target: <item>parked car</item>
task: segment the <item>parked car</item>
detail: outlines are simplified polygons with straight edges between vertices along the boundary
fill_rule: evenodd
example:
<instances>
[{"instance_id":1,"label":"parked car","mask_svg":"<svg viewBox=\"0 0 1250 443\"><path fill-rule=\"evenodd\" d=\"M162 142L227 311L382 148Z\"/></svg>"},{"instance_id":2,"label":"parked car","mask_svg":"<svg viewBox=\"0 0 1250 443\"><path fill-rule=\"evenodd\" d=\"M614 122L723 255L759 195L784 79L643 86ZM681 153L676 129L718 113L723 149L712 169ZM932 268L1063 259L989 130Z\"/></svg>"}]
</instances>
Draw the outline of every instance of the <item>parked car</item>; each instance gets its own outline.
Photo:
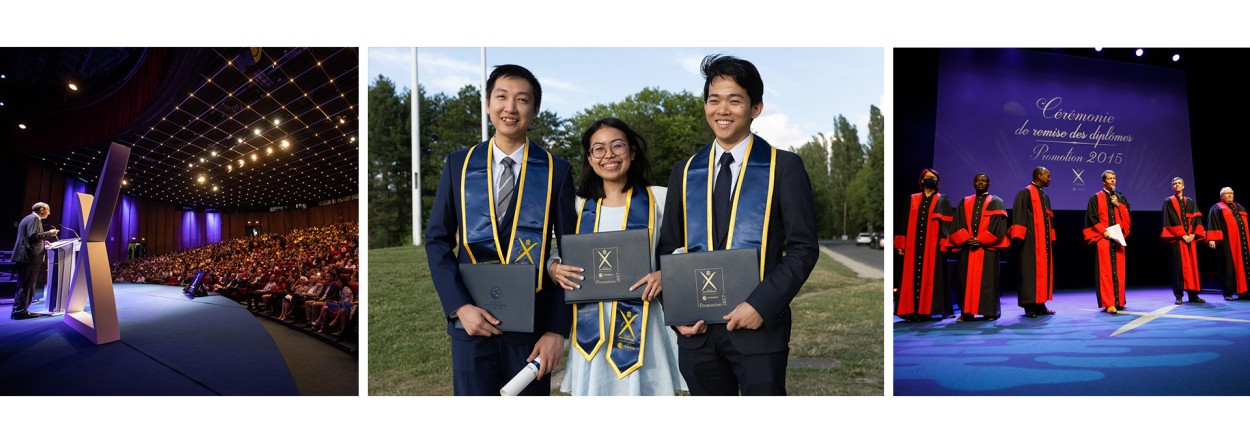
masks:
<instances>
[{"instance_id":1,"label":"parked car","mask_svg":"<svg viewBox=\"0 0 1250 443\"><path fill-rule=\"evenodd\" d=\"M875 249L884 249L884 237L882 232L874 232L872 236L869 247Z\"/></svg>"},{"instance_id":2,"label":"parked car","mask_svg":"<svg viewBox=\"0 0 1250 443\"><path fill-rule=\"evenodd\" d=\"M868 232L862 232L858 234L856 241L856 246L871 245L872 238L872 234Z\"/></svg>"}]
</instances>

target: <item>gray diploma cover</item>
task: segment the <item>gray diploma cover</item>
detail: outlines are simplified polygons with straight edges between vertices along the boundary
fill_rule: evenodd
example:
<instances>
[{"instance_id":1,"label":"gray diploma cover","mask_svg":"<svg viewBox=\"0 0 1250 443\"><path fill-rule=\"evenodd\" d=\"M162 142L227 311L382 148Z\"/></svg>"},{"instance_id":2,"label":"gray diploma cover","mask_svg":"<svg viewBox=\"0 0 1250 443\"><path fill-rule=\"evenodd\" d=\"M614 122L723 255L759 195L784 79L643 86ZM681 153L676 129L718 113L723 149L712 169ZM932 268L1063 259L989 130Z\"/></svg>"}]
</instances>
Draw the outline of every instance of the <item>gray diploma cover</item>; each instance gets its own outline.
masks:
<instances>
[{"instance_id":1,"label":"gray diploma cover","mask_svg":"<svg viewBox=\"0 0 1250 443\"><path fill-rule=\"evenodd\" d=\"M458 265L460 274L476 306L486 310L501 323L495 327L504 332L533 332L534 323L536 268L529 264L462 264ZM459 329L465 329L457 319L454 326Z\"/></svg>"},{"instance_id":2,"label":"gray diploma cover","mask_svg":"<svg viewBox=\"0 0 1250 443\"><path fill-rule=\"evenodd\" d=\"M629 292L629 287L650 272L651 243L646 228L621 231L567 235L561 237L561 253L563 264L585 268L584 280L579 282L581 287L572 291L565 291L565 301L569 304L602 301L640 299L645 285Z\"/></svg>"},{"instance_id":3,"label":"gray diploma cover","mask_svg":"<svg viewBox=\"0 0 1250 443\"><path fill-rule=\"evenodd\" d=\"M727 323L722 317L732 311L739 303L744 302L759 283L758 253L756 249L733 249L727 250L661 256L663 293L661 299L667 326L696 324L701 319L707 324L720 324Z\"/></svg>"}]
</instances>

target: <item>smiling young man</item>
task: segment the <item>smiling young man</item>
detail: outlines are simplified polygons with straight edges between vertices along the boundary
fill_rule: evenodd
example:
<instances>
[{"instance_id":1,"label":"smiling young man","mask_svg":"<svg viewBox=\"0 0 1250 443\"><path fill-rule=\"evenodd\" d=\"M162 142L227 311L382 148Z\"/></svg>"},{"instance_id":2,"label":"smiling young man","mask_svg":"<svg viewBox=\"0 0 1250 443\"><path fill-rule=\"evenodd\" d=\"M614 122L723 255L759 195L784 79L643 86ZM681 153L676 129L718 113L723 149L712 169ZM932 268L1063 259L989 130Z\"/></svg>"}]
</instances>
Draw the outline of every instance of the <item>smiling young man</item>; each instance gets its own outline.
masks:
<instances>
[{"instance_id":1,"label":"smiling young man","mask_svg":"<svg viewBox=\"0 0 1250 443\"><path fill-rule=\"evenodd\" d=\"M762 138L751 134L751 122L762 113L763 84L757 69L750 62L730 56L714 55L703 58L705 117L716 138L688 160L675 164L668 185L673 197L666 201L665 219L656 253L667 254L684 247L689 252L731 249L755 249L760 255L761 282L745 300L724 317L726 324L678 326L679 368L693 395L785 395L785 377L791 326L790 304L815 265L818 255L814 211L809 180L800 158L794 153L773 148ZM709 226L711 233L703 229L686 230L687 225ZM710 204L712 220L706 220ZM706 197L710 185L711 199Z\"/></svg>"},{"instance_id":2,"label":"smiling young man","mask_svg":"<svg viewBox=\"0 0 1250 443\"><path fill-rule=\"evenodd\" d=\"M568 163L542 149L525 134L540 110L541 84L528 69L515 65L499 65L493 70L486 83L488 113L495 130L494 136L472 148L453 152L446 158L426 231L426 251L433 280L447 319L447 333L451 336L454 394L459 395L497 395L506 382L535 358L541 359L538 381L530 384L520 395L549 395L551 371L559 363L571 323L571 312L563 301L563 291L551 282L544 269L553 234L572 233L574 223L572 174ZM534 333L502 332L497 327L501 322L474 303L457 268L460 263L482 264L487 263L528 264L536 266ZM453 326L457 319L463 324L463 330Z\"/></svg>"}]
</instances>

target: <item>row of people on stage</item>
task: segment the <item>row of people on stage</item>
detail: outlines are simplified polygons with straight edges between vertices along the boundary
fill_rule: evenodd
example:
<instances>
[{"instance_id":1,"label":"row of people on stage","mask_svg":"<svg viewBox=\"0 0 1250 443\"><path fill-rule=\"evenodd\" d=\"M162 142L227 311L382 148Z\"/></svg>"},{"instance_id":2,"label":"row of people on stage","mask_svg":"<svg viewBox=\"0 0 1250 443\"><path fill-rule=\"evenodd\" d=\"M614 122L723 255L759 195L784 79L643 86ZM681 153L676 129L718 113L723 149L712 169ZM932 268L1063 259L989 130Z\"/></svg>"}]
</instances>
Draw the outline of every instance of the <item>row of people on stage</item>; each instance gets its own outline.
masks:
<instances>
[{"instance_id":1,"label":"row of people on stage","mask_svg":"<svg viewBox=\"0 0 1250 443\"><path fill-rule=\"evenodd\" d=\"M456 395L498 395L504 384L531 361L539 360L538 377L520 395L548 395L551 372L566 355L569 360L561 388L575 395L672 395L688 388L692 395L784 395L791 317L789 305L816 263L818 252L810 184L800 158L791 152L776 149L751 132L751 122L762 113L763 82L754 64L734 57L710 56L702 61L704 112L716 139L673 167L667 188L652 185L645 140L620 119L602 118L586 129L582 137L581 171L576 193L569 163L544 150L525 133L541 107L541 85L530 71L517 65L497 65L486 82L487 107L495 132L492 138L472 148L454 152L446 158L426 233L426 250L432 277L445 313L452 352L453 390ZM639 296L633 300L565 305L563 292L578 290L591 263L563 263L549 243L567 234L646 229L654 247L653 270L659 256L683 249L688 252L753 248L760 254L761 278L758 288L724 317L725 324L697 324L664 328L661 270L645 275L631 286ZM457 266L484 263L518 263L537 267L534 333L500 332L498 320L472 300Z\"/></svg>"},{"instance_id":2,"label":"row of people on stage","mask_svg":"<svg viewBox=\"0 0 1250 443\"><path fill-rule=\"evenodd\" d=\"M113 264L115 282L187 285L197 270L206 272L201 284L210 292L216 293L246 304L250 309L317 330L342 336L358 327L358 223L351 222L295 229L283 235L265 234L222 241L209 245Z\"/></svg>"},{"instance_id":3,"label":"row of people on stage","mask_svg":"<svg viewBox=\"0 0 1250 443\"><path fill-rule=\"evenodd\" d=\"M1050 201L1044 189L1051 183L1049 169L1036 167L1030 184L1016 193L1010 215L1002 199L989 193L990 179L985 173L973 176L974 193L951 205L949 198L939 192L940 175L932 169L923 169L918 182L922 191L910 197L905 234L896 235L894 248L903 259L903 277L897 288L896 315L910 321L954 314L946 295L946 253L957 258L957 280L953 284L959 294L960 322L979 316L990 321L1001 316L999 255L1010 247L1020 248L1018 303L1029 318L1055 314L1044 305L1053 298L1054 255L1051 244L1056 238ZM1172 178L1172 194L1162 204L1163 227L1160 238L1169 245L1171 282L1176 304L1183 304L1186 294L1190 303L1201 303L1197 248L1204 243L1221 255L1222 285L1225 300L1250 297L1250 245L1247 233L1248 218L1244 207L1234 202L1232 188L1220 189L1221 201L1211 207L1205 221L1193 198L1184 196L1185 181L1181 177ZM1089 198L1082 238L1096 249L1094 290L1098 306L1112 315L1125 308L1125 245L1132 226L1130 204L1125 194L1116 190L1117 174L1109 169L1100 176L1104 187Z\"/></svg>"}]
</instances>

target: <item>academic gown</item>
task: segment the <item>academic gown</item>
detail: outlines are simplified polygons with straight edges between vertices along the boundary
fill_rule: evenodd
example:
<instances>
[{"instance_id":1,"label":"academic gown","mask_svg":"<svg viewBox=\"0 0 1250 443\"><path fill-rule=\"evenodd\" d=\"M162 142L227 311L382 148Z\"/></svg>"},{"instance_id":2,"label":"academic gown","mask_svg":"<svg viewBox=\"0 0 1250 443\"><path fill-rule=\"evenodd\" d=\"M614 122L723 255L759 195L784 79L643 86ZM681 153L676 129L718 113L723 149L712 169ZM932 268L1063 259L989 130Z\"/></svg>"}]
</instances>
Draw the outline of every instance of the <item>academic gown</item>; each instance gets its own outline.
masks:
<instances>
[{"instance_id":1,"label":"academic gown","mask_svg":"<svg viewBox=\"0 0 1250 443\"><path fill-rule=\"evenodd\" d=\"M1192 198L1170 196L1164 200L1162 208L1163 226L1160 238L1169 245L1170 257L1169 266L1173 293L1178 297L1185 292L1195 294L1201 291L1197 249L1206 237L1206 231L1202 224L1202 215ZM1182 240L1182 236L1194 234L1193 242L1188 243Z\"/></svg>"},{"instance_id":2,"label":"academic gown","mask_svg":"<svg viewBox=\"0 0 1250 443\"><path fill-rule=\"evenodd\" d=\"M906 234L895 236L894 249L904 249L903 273L896 310L896 315L901 317L916 314L927 317L935 313L945 316L954 315L945 277L946 271L945 257L940 253L940 245L946 234L953 216L953 210L946 196L936 192L927 197L922 193L913 194L910 199Z\"/></svg>"},{"instance_id":3,"label":"academic gown","mask_svg":"<svg viewBox=\"0 0 1250 443\"><path fill-rule=\"evenodd\" d=\"M999 253L1010 246L1010 239L1007 235L1007 214L1002 199L987 193L982 195L971 195L962 199L956 207L952 227L952 232L947 239L948 249L958 254L958 279L955 286L959 289L961 313L965 314L998 317L1001 311L999 297L1001 292L999 285L1000 272ZM973 248L966 245L967 241L974 238L981 243L980 247Z\"/></svg>"},{"instance_id":4,"label":"academic gown","mask_svg":"<svg viewBox=\"0 0 1250 443\"><path fill-rule=\"evenodd\" d=\"M1017 193L1013 202L1009 234L1012 240L1020 241L1022 246L1020 254L1020 286L1018 294L1018 306L1023 306L1047 302L1053 298L1053 259L1052 242L1056 239L1049 196L1031 183Z\"/></svg>"},{"instance_id":5,"label":"academic gown","mask_svg":"<svg viewBox=\"0 0 1250 443\"><path fill-rule=\"evenodd\" d=\"M1249 293L1247 278L1250 274L1250 245L1248 245L1247 227L1250 223L1250 217L1243 206L1235 202L1231 205L1220 202L1210 208L1207 220L1207 241L1216 241L1221 261L1221 281L1224 296Z\"/></svg>"},{"instance_id":6,"label":"academic gown","mask_svg":"<svg viewBox=\"0 0 1250 443\"><path fill-rule=\"evenodd\" d=\"M1087 205L1085 227L1083 233L1085 240L1096 248L1095 272L1096 276L1095 289L1099 307L1125 307L1125 248L1118 243L1102 235L1111 226L1119 224L1126 238L1130 233L1131 221L1129 214L1130 206L1123 193L1114 191L1119 203L1118 207L1112 204L1110 195L1103 189L1091 196Z\"/></svg>"}]
</instances>

